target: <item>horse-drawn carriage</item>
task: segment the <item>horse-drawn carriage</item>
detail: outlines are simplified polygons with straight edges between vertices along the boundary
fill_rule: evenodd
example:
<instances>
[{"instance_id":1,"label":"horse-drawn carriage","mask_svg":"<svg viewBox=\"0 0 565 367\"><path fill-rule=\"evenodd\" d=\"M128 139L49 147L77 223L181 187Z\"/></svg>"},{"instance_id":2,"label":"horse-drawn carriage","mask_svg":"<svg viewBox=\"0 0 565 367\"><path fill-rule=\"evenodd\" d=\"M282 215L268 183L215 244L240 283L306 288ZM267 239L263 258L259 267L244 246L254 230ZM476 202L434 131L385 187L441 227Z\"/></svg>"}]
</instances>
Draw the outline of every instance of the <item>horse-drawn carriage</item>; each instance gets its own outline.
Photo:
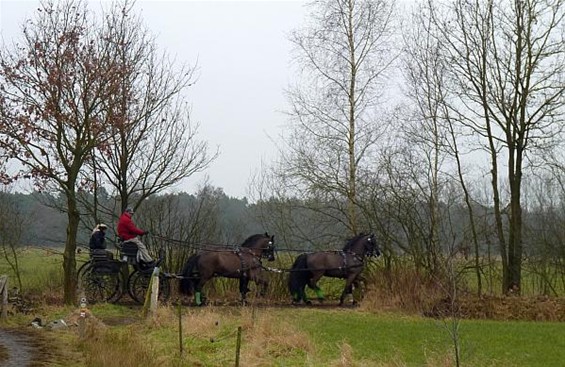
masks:
<instances>
[{"instance_id":1,"label":"horse-drawn carriage","mask_svg":"<svg viewBox=\"0 0 565 367\"><path fill-rule=\"evenodd\" d=\"M126 291L135 302L144 303L146 292L149 286L154 267L141 263L137 261L137 253L138 249L136 244L128 241L118 241L117 246L120 255L119 259L113 259L106 250L91 250L89 260L80 267L77 274L78 280L79 293L83 293L89 303L104 302L116 303ZM160 271L159 276L159 300L166 300L170 295L169 275ZM163 259L162 253L154 266L159 266Z\"/></svg>"},{"instance_id":2,"label":"horse-drawn carriage","mask_svg":"<svg viewBox=\"0 0 565 367\"><path fill-rule=\"evenodd\" d=\"M348 240L342 250L309 252L300 254L295 260L291 269L274 269L263 267L262 258L273 261L275 257L274 237L266 233L252 235L236 248L205 246L189 257L181 273L177 275L163 272L159 272L159 299L164 302L169 298L171 290L170 279L174 278L179 279L179 290L181 295L194 296L195 305L205 305L203 287L213 277L222 277L239 279L239 288L242 302L246 303L246 295L249 291L248 285L249 281L255 282L260 288L260 293L264 296L268 282L266 270L281 272L289 271L288 288L294 304L310 302L306 294L306 286L314 291L321 302L324 298L323 292L317 284L322 276L345 279L345 284L339 301L343 306L346 296L352 295L353 287L359 287L366 258L381 255L374 234L360 234ZM139 303L143 303L155 267L138 263L136 259L138 249L134 242L118 242L120 258L116 260L109 257L106 251L100 252L91 252L91 258L78 270L79 289L90 303L99 302L117 302L127 290L133 300ZM159 256L156 267L162 262L164 256Z\"/></svg>"}]
</instances>

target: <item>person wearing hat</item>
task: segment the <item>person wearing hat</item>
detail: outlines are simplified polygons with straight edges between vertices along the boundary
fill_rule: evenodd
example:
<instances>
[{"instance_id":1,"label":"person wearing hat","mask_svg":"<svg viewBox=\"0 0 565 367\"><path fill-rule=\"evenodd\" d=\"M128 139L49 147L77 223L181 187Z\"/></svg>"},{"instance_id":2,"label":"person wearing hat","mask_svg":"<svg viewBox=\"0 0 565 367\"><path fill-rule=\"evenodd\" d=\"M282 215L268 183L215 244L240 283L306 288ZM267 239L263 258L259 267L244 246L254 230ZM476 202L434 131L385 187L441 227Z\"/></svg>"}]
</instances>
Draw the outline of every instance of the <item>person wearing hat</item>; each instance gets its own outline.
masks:
<instances>
[{"instance_id":1,"label":"person wearing hat","mask_svg":"<svg viewBox=\"0 0 565 367\"><path fill-rule=\"evenodd\" d=\"M112 259L113 255L111 252L106 250L106 246L105 239L107 226L102 223L96 225L92 232L89 243L90 250L91 254L105 254L108 258Z\"/></svg>"},{"instance_id":2,"label":"person wearing hat","mask_svg":"<svg viewBox=\"0 0 565 367\"><path fill-rule=\"evenodd\" d=\"M135 226L133 222L132 217L134 213L133 209L128 207L120 217L118 221L117 228L117 232L119 237L125 242L131 242L136 244L138 248L137 257L137 261L145 263L150 265L154 264L154 260L149 253L146 247L143 243L138 236L140 236L150 233L147 231L142 230Z\"/></svg>"}]
</instances>

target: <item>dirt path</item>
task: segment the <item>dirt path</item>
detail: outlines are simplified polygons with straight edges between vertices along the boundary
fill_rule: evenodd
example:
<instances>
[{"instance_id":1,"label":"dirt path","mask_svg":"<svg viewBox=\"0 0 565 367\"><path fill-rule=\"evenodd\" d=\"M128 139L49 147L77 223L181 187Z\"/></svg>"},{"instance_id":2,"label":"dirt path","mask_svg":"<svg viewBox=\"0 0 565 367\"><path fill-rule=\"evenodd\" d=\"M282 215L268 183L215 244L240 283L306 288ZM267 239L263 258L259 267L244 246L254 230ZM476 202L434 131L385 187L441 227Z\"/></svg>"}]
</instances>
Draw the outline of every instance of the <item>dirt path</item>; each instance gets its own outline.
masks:
<instances>
[{"instance_id":1,"label":"dirt path","mask_svg":"<svg viewBox=\"0 0 565 367\"><path fill-rule=\"evenodd\" d=\"M2 351L0 355L0 366L5 367L32 367L47 366L52 356L44 338L29 330L5 329L0 329L0 347Z\"/></svg>"},{"instance_id":2,"label":"dirt path","mask_svg":"<svg viewBox=\"0 0 565 367\"><path fill-rule=\"evenodd\" d=\"M12 330L4 330L0 329L0 344L3 348L6 355L7 355L7 359L0 360L0 365L7 367L26 367L30 365L33 360L34 349L32 345L32 339L30 336L18 333Z\"/></svg>"}]
</instances>

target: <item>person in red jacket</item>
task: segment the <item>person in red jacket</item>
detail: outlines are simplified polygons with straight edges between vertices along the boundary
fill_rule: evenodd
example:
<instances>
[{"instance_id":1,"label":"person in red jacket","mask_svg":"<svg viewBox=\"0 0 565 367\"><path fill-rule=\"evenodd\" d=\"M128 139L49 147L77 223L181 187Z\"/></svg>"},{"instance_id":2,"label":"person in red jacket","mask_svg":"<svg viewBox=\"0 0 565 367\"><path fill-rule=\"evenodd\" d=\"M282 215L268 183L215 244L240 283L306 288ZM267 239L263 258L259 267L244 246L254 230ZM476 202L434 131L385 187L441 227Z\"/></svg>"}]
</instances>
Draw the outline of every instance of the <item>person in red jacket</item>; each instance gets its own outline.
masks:
<instances>
[{"instance_id":1,"label":"person in red jacket","mask_svg":"<svg viewBox=\"0 0 565 367\"><path fill-rule=\"evenodd\" d=\"M150 255L146 247L142 242L138 236L140 236L150 233L147 231L141 230L133 224L132 216L134 213L133 209L128 207L120 217L118 221L117 228L117 232L119 237L125 242L125 241L134 243L138 246L137 259L138 262L142 262L150 264L154 263L153 259Z\"/></svg>"}]
</instances>

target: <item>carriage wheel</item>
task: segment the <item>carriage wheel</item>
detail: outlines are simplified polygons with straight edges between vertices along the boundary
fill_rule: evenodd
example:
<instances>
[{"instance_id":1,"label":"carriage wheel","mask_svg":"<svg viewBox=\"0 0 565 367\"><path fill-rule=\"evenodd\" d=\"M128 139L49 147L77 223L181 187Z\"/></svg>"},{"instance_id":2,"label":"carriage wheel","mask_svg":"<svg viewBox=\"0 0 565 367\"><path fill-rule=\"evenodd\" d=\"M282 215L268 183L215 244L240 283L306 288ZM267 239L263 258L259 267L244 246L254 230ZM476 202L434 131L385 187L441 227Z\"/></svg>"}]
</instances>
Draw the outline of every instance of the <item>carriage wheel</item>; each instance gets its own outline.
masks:
<instances>
[{"instance_id":1,"label":"carriage wheel","mask_svg":"<svg viewBox=\"0 0 565 367\"><path fill-rule=\"evenodd\" d=\"M105 302L115 303L121 298L122 292L122 281L119 272L116 272L114 267L110 265L96 264L96 266L90 264L84 268L79 269L80 278L79 279L80 285L88 302L90 303Z\"/></svg>"},{"instance_id":2,"label":"carriage wheel","mask_svg":"<svg viewBox=\"0 0 565 367\"><path fill-rule=\"evenodd\" d=\"M88 268L92 265L91 261L87 261L80 266L77 272L78 285L80 286L83 280L85 272L86 272Z\"/></svg>"},{"instance_id":3,"label":"carriage wheel","mask_svg":"<svg viewBox=\"0 0 565 367\"><path fill-rule=\"evenodd\" d=\"M152 274L151 272L146 272L134 271L130 276L128 280L128 292L133 300L142 305L145 301L146 292L147 292ZM169 299L171 291L170 286L169 279L162 275L159 275L159 301L165 302Z\"/></svg>"}]
</instances>

